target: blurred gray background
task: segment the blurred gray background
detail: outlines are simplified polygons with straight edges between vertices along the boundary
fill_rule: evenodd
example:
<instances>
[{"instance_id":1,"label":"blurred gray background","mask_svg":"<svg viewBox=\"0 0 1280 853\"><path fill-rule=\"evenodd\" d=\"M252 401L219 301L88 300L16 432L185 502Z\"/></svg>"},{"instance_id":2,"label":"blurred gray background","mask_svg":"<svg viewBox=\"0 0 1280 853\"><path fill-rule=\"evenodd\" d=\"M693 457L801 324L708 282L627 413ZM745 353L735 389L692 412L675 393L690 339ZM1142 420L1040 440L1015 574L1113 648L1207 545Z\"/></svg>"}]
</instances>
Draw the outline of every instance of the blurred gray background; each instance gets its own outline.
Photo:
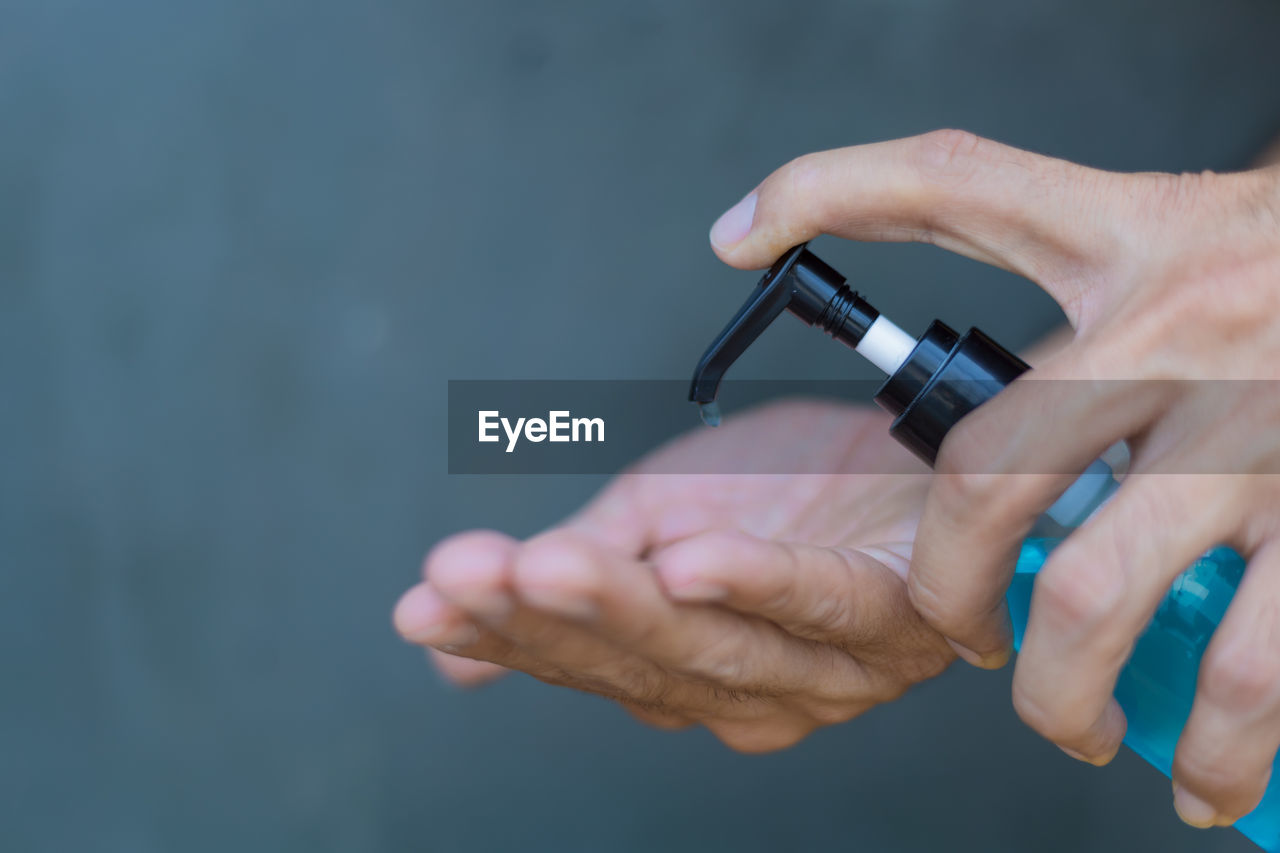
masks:
<instances>
[{"instance_id":1,"label":"blurred gray background","mask_svg":"<svg viewBox=\"0 0 1280 853\"><path fill-rule=\"evenodd\" d=\"M806 151L956 125L1029 148L1119 170L1236 168L1280 126L1280 3L1270 0L747 2L564 2L9 0L0 5L0 553L0 850L704 850L1249 851L1232 831L1194 832L1174 819L1168 782L1129 753L1104 771L1080 766L1030 734L1009 709L1008 677L956 669L898 702L771 757L733 755L704 733L650 732L608 703L518 677L471 695L445 687L390 629L388 612L432 542L457 529L488 525L526 536L573 508L600 484L595 478L449 478L445 473L445 381L451 378L682 378L756 277L719 266L705 243L711 220L781 162ZM820 251L908 329L939 316L1021 346L1058 321L1055 306L1025 281L925 247L825 243ZM860 368L796 324L780 324L734 373L739 377L840 377Z\"/></svg>"}]
</instances>

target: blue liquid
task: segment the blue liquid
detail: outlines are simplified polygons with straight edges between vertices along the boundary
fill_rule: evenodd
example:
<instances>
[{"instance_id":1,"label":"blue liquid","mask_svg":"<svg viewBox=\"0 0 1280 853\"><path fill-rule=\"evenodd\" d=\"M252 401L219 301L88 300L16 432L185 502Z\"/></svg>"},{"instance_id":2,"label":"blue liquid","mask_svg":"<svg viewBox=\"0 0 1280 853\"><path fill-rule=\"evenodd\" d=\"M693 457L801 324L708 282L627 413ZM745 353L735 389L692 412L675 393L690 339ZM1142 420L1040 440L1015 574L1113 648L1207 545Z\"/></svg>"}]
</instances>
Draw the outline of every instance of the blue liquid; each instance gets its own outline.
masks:
<instances>
[{"instance_id":1,"label":"blue liquid","mask_svg":"<svg viewBox=\"0 0 1280 853\"><path fill-rule=\"evenodd\" d=\"M1119 675L1115 695L1129 721L1124 743L1166 775L1170 777L1176 743L1192 707L1199 664L1214 629L1222 619L1246 568L1243 559L1231 549L1219 546L1207 552L1179 576L1145 632L1139 638L1129 662ZM1061 538L1030 538L1024 543L1007 597L1015 633L1015 648L1020 649L1030 607L1034 577ZM1271 853L1280 852L1280 771L1274 774L1260 805L1234 825L1248 838Z\"/></svg>"}]
</instances>

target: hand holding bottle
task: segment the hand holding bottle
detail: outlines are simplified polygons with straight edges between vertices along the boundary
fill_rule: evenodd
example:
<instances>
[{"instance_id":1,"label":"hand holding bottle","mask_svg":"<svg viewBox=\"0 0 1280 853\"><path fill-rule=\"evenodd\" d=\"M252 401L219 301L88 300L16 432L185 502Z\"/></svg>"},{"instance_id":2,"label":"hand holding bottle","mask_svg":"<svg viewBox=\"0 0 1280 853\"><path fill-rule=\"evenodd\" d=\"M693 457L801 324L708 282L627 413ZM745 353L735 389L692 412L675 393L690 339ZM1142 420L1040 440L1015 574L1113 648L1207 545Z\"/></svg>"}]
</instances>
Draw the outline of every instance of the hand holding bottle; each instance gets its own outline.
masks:
<instances>
[{"instance_id":1,"label":"hand holding bottle","mask_svg":"<svg viewBox=\"0 0 1280 853\"><path fill-rule=\"evenodd\" d=\"M1118 671L1175 576L1213 544L1231 545L1249 560L1249 570L1203 661L1196 702L1175 759L1176 804L1185 820L1200 825L1231 822L1251 809L1263 792L1280 737L1280 387L1267 382L1280 376L1280 168L1229 175L1112 174L1030 154L953 130L915 138L807 155L778 170L712 227L712 244L724 261L744 269L765 266L789 247L824 232L856 240L922 240L1015 271L1035 281L1060 303L1077 332L1074 340L1051 359L961 422L942 446L913 555L909 588L918 610L971 662L994 667L1007 661L1011 636L1004 600L1017 551L1035 520L1086 467L1116 441L1128 440L1134 452L1129 476L1113 500L1057 549L1041 573L1015 678L1015 704L1027 723L1077 757L1102 764L1118 750L1126 722L1112 695Z\"/></svg>"}]
</instances>

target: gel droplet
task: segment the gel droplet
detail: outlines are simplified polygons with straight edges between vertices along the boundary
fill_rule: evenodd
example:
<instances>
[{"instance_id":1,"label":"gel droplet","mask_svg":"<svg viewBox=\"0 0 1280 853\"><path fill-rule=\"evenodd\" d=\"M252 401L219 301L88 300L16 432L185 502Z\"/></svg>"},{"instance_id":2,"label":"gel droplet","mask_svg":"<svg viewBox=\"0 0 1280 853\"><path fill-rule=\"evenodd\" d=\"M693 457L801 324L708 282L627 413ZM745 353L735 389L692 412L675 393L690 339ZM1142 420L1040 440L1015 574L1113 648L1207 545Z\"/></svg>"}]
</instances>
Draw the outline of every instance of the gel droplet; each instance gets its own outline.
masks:
<instances>
[{"instance_id":1,"label":"gel droplet","mask_svg":"<svg viewBox=\"0 0 1280 853\"><path fill-rule=\"evenodd\" d=\"M716 402L698 403L699 413L703 422L708 426L715 427L721 425L722 415L720 408Z\"/></svg>"}]
</instances>

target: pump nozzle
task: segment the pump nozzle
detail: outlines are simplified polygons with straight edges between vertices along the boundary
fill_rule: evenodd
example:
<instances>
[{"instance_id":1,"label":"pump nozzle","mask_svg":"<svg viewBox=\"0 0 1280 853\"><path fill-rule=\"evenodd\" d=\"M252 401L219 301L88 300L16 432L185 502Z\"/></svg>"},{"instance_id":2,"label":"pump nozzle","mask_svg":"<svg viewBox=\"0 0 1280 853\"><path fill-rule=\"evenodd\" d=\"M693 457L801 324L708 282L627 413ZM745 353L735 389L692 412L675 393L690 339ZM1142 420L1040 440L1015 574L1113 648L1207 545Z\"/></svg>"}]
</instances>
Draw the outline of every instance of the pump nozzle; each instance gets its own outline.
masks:
<instances>
[{"instance_id":1,"label":"pump nozzle","mask_svg":"<svg viewBox=\"0 0 1280 853\"><path fill-rule=\"evenodd\" d=\"M714 402L723 374L784 308L859 352L889 376L875 395L875 402L895 417L889 434L932 466L946 433L967 413L996 394L1030 367L975 327L961 335L940 321L934 321L917 342L847 287L841 275L800 245L790 250L774 264L728 326L718 336L697 364L689 398L699 404L706 423L717 426L721 416Z\"/></svg>"},{"instance_id":2,"label":"pump nozzle","mask_svg":"<svg viewBox=\"0 0 1280 853\"><path fill-rule=\"evenodd\" d=\"M688 398L704 407L715 402L719 385L726 371L775 319L786 309L811 326L818 326L837 340L856 348L880 315L878 311L846 286L844 277L809 251L803 243L784 254L761 279L754 291L698 362ZM908 352L914 340L897 330L906 343ZM718 409L713 417L704 418L713 425L719 421Z\"/></svg>"}]
</instances>

